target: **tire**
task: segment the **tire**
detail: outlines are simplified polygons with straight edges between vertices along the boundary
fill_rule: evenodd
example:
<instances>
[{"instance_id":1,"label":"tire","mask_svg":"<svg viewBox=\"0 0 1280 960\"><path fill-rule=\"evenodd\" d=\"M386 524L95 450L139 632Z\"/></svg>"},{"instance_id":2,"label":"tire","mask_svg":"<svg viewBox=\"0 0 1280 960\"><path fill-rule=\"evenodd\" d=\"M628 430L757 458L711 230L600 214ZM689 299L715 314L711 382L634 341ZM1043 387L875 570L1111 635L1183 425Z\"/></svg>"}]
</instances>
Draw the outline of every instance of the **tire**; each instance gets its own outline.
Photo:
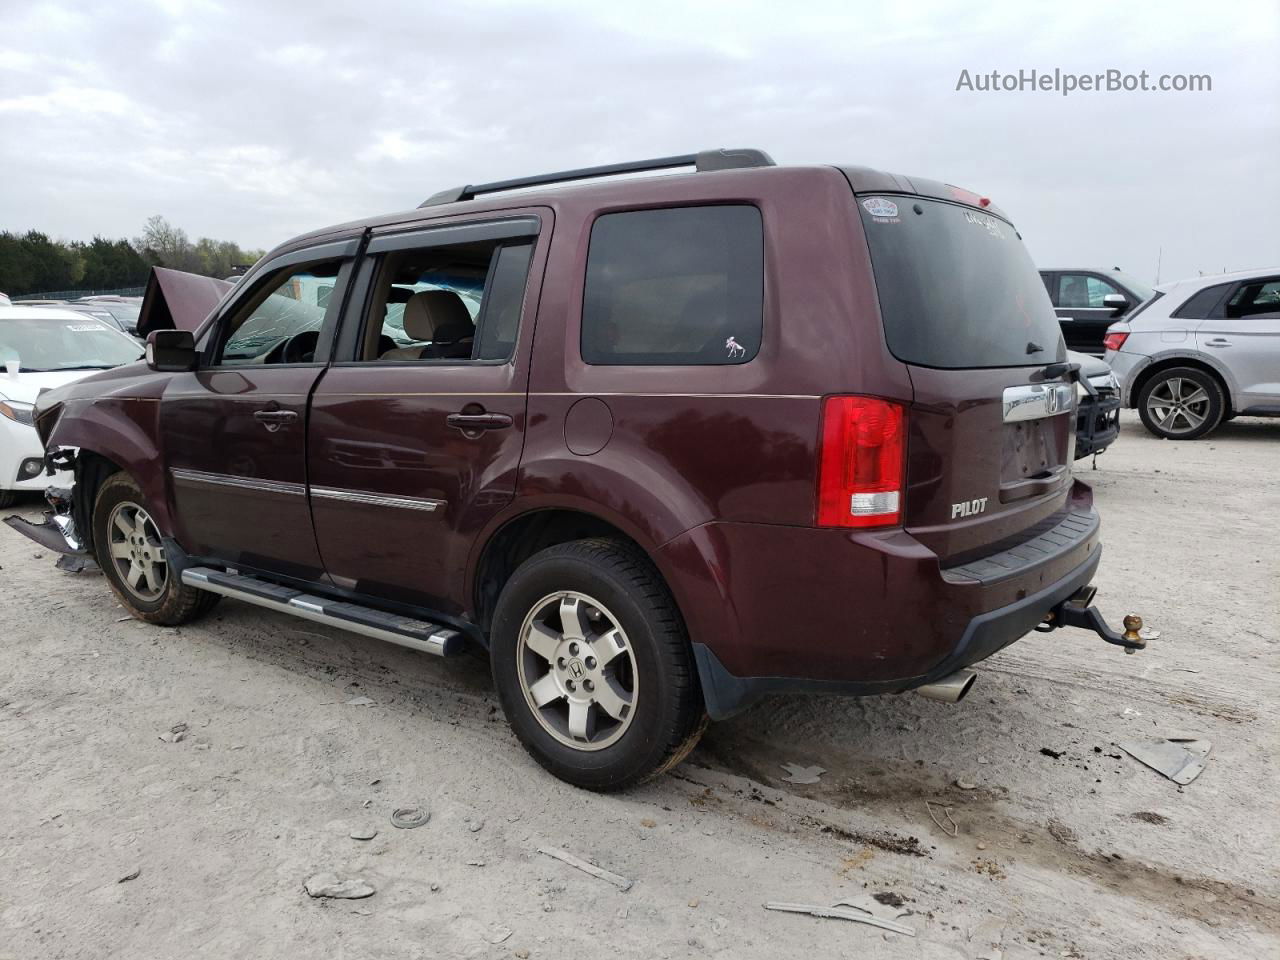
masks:
<instances>
[{"instance_id":1,"label":"tire","mask_svg":"<svg viewBox=\"0 0 1280 960\"><path fill-rule=\"evenodd\" d=\"M93 539L96 557L106 579L122 605L136 618L159 625L174 626L189 622L206 614L221 599L218 595L182 584L164 561L159 532L145 507L142 493L136 482L125 473L114 473L104 481L97 492L92 519ZM130 570L142 571L136 584L129 583Z\"/></svg>"},{"instance_id":2,"label":"tire","mask_svg":"<svg viewBox=\"0 0 1280 960\"><path fill-rule=\"evenodd\" d=\"M20 495L17 491L5 490L0 490L0 508L6 508L14 505L18 500Z\"/></svg>"},{"instance_id":3,"label":"tire","mask_svg":"<svg viewBox=\"0 0 1280 960\"><path fill-rule=\"evenodd\" d=\"M645 555L613 539L588 539L552 546L532 556L515 571L499 595L491 632L491 669L503 712L520 742L538 763L561 780L601 793L625 789L669 770L688 756L706 727L707 717L683 621L666 585Z\"/></svg>"},{"instance_id":4,"label":"tire","mask_svg":"<svg viewBox=\"0 0 1280 960\"><path fill-rule=\"evenodd\" d=\"M1138 413L1145 427L1157 437L1175 440L1194 440L1205 436L1219 425L1227 408L1222 387L1214 376L1197 367L1174 367L1158 372L1143 385L1138 398Z\"/></svg>"}]
</instances>

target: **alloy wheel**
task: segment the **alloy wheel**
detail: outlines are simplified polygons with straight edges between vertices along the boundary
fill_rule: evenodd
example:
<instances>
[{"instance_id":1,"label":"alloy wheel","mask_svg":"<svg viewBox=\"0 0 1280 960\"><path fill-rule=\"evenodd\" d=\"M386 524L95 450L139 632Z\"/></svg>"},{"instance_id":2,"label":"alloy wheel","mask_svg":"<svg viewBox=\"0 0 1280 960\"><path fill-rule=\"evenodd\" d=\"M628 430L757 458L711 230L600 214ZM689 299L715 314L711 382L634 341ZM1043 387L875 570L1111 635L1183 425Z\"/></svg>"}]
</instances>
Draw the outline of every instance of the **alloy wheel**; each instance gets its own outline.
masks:
<instances>
[{"instance_id":1,"label":"alloy wheel","mask_svg":"<svg viewBox=\"0 0 1280 960\"><path fill-rule=\"evenodd\" d=\"M630 642L615 616L603 604L580 592L562 591L544 597L533 606L520 627L516 654L519 680L527 703L542 728L562 744L584 751L600 750L616 742L626 732L634 716L638 687L636 661Z\"/></svg>"},{"instance_id":2,"label":"alloy wheel","mask_svg":"<svg viewBox=\"0 0 1280 960\"><path fill-rule=\"evenodd\" d=\"M1179 435L1192 432L1204 424L1210 414L1211 398L1203 387L1191 380L1180 377L1171 377L1156 385L1149 393L1146 403L1147 412L1159 429L1171 435Z\"/></svg>"},{"instance_id":3,"label":"alloy wheel","mask_svg":"<svg viewBox=\"0 0 1280 960\"><path fill-rule=\"evenodd\" d=\"M168 570L164 547L157 527L145 509L133 502L125 501L118 504L112 509L107 526L109 537L108 549L111 561L121 582L134 597L145 602L153 602L161 598L167 584Z\"/></svg>"}]
</instances>

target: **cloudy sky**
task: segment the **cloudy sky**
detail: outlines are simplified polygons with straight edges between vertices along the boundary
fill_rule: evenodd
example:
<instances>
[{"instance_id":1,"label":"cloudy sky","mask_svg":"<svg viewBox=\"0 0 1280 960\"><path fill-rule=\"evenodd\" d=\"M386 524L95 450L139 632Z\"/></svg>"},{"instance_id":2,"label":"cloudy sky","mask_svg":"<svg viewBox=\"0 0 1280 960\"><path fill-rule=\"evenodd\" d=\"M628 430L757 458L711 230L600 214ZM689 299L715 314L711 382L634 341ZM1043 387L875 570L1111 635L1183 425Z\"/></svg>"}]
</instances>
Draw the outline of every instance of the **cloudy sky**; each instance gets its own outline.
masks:
<instances>
[{"instance_id":1,"label":"cloudy sky","mask_svg":"<svg viewBox=\"0 0 1280 960\"><path fill-rule=\"evenodd\" d=\"M1118 265L1151 281L1163 248L1162 278L1280 263L1280 2L973 2L822 3L547 0L540 2L228 2L177 0L60 3L0 0L0 229L39 229L66 239L138 235L146 217L159 212L190 232L267 248L301 231L363 215L411 207L442 186L719 146L759 146L782 162L848 162L944 180L987 193L1015 219L1041 265ZM1041 71L1210 74L1211 93L957 92L961 73Z\"/></svg>"}]
</instances>

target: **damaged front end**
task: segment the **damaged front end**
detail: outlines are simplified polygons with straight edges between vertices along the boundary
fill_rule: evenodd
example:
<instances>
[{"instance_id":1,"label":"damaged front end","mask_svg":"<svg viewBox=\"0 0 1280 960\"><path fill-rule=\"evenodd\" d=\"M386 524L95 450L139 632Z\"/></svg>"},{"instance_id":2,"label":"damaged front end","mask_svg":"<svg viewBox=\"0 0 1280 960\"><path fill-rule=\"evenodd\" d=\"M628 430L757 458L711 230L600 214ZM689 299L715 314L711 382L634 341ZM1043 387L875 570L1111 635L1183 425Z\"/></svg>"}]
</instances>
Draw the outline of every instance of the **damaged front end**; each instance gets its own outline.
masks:
<instances>
[{"instance_id":1,"label":"damaged front end","mask_svg":"<svg viewBox=\"0 0 1280 960\"><path fill-rule=\"evenodd\" d=\"M58 568L72 572L98 569L85 537L81 532L81 526L87 519L78 521L76 517L86 518L87 514L76 509L75 484L71 488L55 486L46 487L45 497L49 507L45 512L43 521L36 523L16 515L5 517L4 523L46 549L61 554L57 563ZM75 470L77 455L74 450L62 449L46 455L46 468L50 475L62 470Z\"/></svg>"}]
</instances>

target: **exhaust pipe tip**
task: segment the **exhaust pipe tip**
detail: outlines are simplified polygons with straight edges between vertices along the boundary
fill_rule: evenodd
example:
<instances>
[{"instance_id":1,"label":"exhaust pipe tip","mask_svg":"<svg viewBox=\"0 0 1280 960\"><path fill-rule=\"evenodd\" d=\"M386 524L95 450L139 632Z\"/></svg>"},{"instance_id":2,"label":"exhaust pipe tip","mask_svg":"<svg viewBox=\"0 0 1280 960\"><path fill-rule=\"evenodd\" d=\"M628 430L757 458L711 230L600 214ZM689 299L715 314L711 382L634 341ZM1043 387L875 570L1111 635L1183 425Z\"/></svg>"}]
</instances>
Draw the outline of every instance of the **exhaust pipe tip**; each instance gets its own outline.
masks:
<instances>
[{"instance_id":1,"label":"exhaust pipe tip","mask_svg":"<svg viewBox=\"0 0 1280 960\"><path fill-rule=\"evenodd\" d=\"M914 688L914 692L926 698L948 703L957 703L965 698L976 681L978 676L976 672L967 668L963 668L937 682Z\"/></svg>"}]
</instances>

